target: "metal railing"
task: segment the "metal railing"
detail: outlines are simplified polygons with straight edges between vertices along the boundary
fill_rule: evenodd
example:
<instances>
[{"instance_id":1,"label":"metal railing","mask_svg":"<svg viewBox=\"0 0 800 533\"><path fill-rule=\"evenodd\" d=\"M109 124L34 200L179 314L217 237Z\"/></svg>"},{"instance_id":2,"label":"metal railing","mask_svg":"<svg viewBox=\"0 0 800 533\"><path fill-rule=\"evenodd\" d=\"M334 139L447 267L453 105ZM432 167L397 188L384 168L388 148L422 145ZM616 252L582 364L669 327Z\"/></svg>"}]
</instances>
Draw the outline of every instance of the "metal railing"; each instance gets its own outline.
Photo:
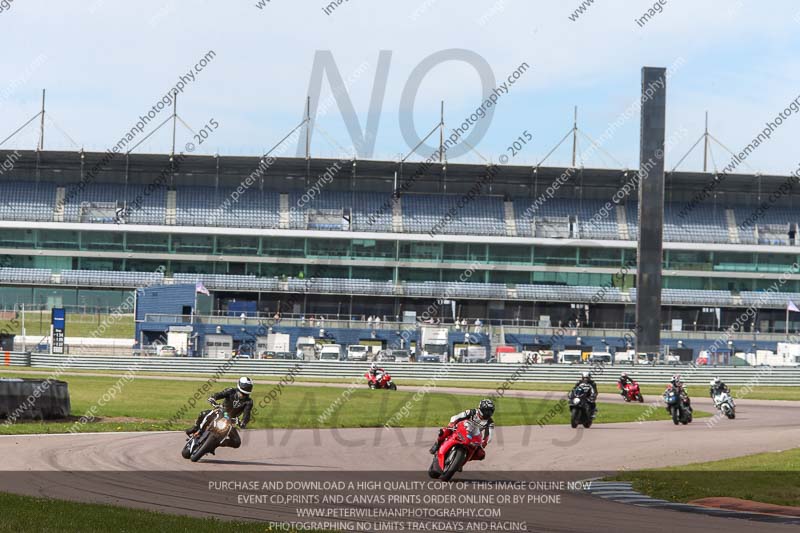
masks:
<instances>
[{"instance_id":1,"label":"metal railing","mask_svg":"<svg viewBox=\"0 0 800 533\"><path fill-rule=\"evenodd\" d=\"M510 379L523 382L574 383L579 377L582 370L592 369L596 380L601 383L614 383L621 372L626 371L642 384L666 384L675 373L681 373L685 382L692 385L705 385L716 376L731 384L754 384L800 386L800 367L702 367L663 365L659 366L643 365L609 365L601 367L582 365L541 364L535 365L511 364L473 364L461 363L446 365L435 363L384 363L384 368L402 385L402 379L428 380L436 375L448 380L497 383ZM72 369L84 369L126 371L135 368L139 372L213 374L222 370L233 379L238 375L267 376L284 376L291 370L297 368L293 373L300 378L357 378L362 376L368 367L368 363L306 361L292 361L236 359L231 362L223 359L130 357L62 356L33 354L27 357L16 355L10 359L10 366L30 366L40 368L56 368L63 372Z\"/></svg>"}]
</instances>

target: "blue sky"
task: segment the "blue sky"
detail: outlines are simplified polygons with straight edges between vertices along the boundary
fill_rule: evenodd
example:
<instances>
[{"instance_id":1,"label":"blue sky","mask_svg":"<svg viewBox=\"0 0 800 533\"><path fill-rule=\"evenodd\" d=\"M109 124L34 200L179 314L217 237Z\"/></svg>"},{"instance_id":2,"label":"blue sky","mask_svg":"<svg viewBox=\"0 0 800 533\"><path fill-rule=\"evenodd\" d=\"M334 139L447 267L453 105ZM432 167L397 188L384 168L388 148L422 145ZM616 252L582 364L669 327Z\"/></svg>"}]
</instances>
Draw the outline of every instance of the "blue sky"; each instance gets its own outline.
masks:
<instances>
[{"instance_id":1,"label":"blue sky","mask_svg":"<svg viewBox=\"0 0 800 533\"><path fill-rule=\"evenodd\" d=\"M641 28L635 22L654 2L613 0L596 0L574 22L568 18L580 0L541 2L425 0L348 0L328 15L321 10L328 2L313 0L271 0L258 10L257 0L226 2L166 0L126 2L107 0L68 1L15 0L0 13L0 117L0 139L5 137L39 110L41 88L48 88L48 116L79 145L90 151L108 149L210 49L217 55L179 97L179 115L196 131L213 118L221 125L196 152L258 156L300 122L316 51L330 50L344 78L366 65L348 89L362 129L365 125L380 49L392 52L384 101L372 159L395 159L411 150L400 131L400 96L413 69L425 58L444 49L468 49L485 59L498 82L524 61L531 67L500 102L476 151L495 161L525 129L534 137L512 162L536 165L571 127L573 105L579 105L579 128L595 139L638 97L641 66L680 66L668 82L667 130L676 140L666 157L669 170L702 133L704 111L709 110L711 132L733 151L738 152L800 93L799 47L800 5L787 1L711 1L668 0L662 11ZM445 123L455 125L479 105L482 97L477 71L465 62L440 63L422 81L413 112L417 132L427 131L438 121L439 101L445 100ZM787 174L800 160L795 141L800 135L800 117L792 116L746 161L756 172ZM316 156L333 156L353 144L336 104L318 119L311 152ZM623 124L602 148L625 167L638 166L639 115ZM136 152L168 152L172 131L164 128L139 147ZM45 149L76 149L71 142L48 120ZM37 129L29 127L2 148L32 148L36 145ZM618 166L597 150L583 162L592 167ZM560 165L569 163L570 148L565 144L546 163ZM703 155L697 150L679 168L699 171ZM713 149L720 170L728 159L722 148ZM183 146L193 135L179 128L178 145ZM479 156L469 153L454 161L479 162ZM320 100L331 93L326 79ZM331 143L318 131L325 131L336 143Z\"/></svg>"}]
</instances>

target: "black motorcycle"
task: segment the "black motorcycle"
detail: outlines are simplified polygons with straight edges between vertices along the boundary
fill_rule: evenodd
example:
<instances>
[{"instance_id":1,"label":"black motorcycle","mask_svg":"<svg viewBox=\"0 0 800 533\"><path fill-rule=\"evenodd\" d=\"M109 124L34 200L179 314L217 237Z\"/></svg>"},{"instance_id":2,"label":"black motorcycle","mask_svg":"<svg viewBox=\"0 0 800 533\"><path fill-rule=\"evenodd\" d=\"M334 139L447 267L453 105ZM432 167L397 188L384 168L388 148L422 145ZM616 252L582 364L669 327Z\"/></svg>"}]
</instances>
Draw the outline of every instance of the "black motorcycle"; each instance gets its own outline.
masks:
<instances>
[{"instance_id":1,"label":"black motorcycle","mask_svg":"<svg viewBox=\"0 0 800 533\"><path fill-rule=\"evenodd\" d=\"M692 408L684 398L683 395L673 388L671 388L664 392L664 399L673 421L675 425L683 424L685 425L692 422Z\"/></svg>"},{"instance_id":2,"label":"black motorcycle","mask_svg":"<svg viewBox=\"0 0 800 533\"><path fill-rule=\"evenodd\" d=\"M181 454L184 459L189 459L193 462L197 462L205 455L209 453L213 453L220 444L227 438L238 422L236 418L232 419L228 413L224 410L224 406L209 399L209 401L213 408L203 419L198 431L187 438L187 441L182 450Z\"/></svg>"},{"instance_id":3,"label":"black motorcycle","mask_svg":"<svg viewBox=\"0 0 800 533\"><path fill-rule=\"evenodd\" d=\"M593 421L592 416L591 398L593 393L593 388L589 385L584 383L577 386L569 395L569 406L571 414L571 427L576 428L581 424L587 429L591 427Z\"/></svg>"}]
</instances>

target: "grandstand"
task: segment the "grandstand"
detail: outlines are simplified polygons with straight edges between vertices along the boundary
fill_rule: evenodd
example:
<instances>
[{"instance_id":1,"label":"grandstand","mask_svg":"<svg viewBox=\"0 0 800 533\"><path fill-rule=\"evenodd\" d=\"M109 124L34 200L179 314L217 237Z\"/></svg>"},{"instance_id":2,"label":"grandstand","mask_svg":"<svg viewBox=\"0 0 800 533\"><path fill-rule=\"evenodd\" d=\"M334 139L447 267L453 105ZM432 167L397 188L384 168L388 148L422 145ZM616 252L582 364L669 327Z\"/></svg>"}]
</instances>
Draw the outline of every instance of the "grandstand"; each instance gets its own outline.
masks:
<instances>
[{"instance_id":1,"label":"grandstand","mask_svg":"<svg viewBox=\"0 0 800 533\"><path fill-rule=\"evenodd\" d=\"M399 323L408 311L420 315L432 308L440 320L453 322L450 300L456 302L455 314L490 325L579 323L587 328L631 328L636 295L635 265L639 210L635 195L609 202L631 171L578 168L552 199L543 193L567 168L503 167L475 198L465 201L464 193L487 174L487 166L351 161L317 194L308 195L309 187L333 164L331 159L279 159L242 191L242 182L259 166L258 158L187 156L177 165L166 155L128 155L109 162L95 175L87 173L104 153L23 152L13 170L0 177L0 251L6 258L0 271L0 306L8 310L20 303L119 305L137 286L201 283L214 297L208 313L224 314L232 301L251 301L261 315L352 317L375 314ZM665 329L679 319L687 330L718 330L734 323L744 308L757 303L760 311L744 332L781 332L786 328L784 311L788 300L800 301L800 277L784 274L797 260L798 195L789 194L753 220L755 210L786 177L730 174L700 206L686 210L689 201L715 177L709 173L673 172L666 175L662 304ZM166 184L148 187L165 168L170 170Z\"/></svg>"}]
</instances>

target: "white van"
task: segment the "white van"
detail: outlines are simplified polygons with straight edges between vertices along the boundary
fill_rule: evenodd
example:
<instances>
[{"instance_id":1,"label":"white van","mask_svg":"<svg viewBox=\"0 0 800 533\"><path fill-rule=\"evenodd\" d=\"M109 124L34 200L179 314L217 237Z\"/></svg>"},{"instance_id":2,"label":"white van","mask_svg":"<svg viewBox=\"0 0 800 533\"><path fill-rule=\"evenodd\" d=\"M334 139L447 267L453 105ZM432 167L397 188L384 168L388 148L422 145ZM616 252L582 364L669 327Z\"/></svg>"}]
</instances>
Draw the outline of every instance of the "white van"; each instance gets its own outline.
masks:
<instances>
[{"instance_id":1,"label":"white van","mask_svg":"<svg viewBox=\"0 0 800 533\"><path fill-rule=\"evenodd\" d=\"M341 346L338 344L324 344L320 352L320 361L341 361Z\"/></svg>"},{"instance_id":2,"label":"white van","mask_svg":"<svg viewBox=\"0 0 800 533\"><path fill-rule=\"evenodd\" d=\"M349 345L347 349L347 361L367 361L367 357L369 353L369 348L364 345Z\"/></svg>"}]
</instances>

